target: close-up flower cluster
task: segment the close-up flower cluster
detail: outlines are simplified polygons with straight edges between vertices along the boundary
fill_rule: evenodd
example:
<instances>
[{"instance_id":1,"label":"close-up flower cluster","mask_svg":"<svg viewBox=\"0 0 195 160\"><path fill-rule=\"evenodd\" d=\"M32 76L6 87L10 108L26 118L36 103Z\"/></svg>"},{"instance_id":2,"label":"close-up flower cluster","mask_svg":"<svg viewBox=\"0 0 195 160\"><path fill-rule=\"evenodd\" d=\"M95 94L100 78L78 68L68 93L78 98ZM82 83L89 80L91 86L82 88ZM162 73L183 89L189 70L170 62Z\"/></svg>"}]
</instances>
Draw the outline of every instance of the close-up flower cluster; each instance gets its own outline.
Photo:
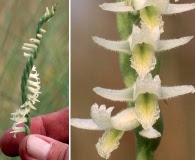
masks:
<instances>
[{"instance_id":1,"label":"close-up flower cluster","mask_svg":"<svg viewBox=\"0 0 195 160\"><path fill-rule=\"evenodd\" d=\"M160 117L159 100L163 100L186 94L195 92L195 88L191 85L185 85L169 87L170 86L161 86L161 80L159 74L153 74L152 71L157 67L157 60L156 55L161 53L161 52L181 46L189 42L194 36L187 36L176 39L162 40L160 39L161 35L164 31L164 23L162 19L162 15L168 15L185 12L195 8L195 3L189 4L172 4L167 0L126 0L126 1L114 3L105 3L99 6L104 10L119 13L125 13L127 12L138 16L138 22L132 25L132 31L126 40L118 41L111 41L97 37L93 37L94 42L106 49L124 54L130 55L130 64L129 69L132 68L136 71L134 84L122 90L106 89L100 87L96 87L92 90L102 97L113 101L130 102L132 105L114 116L110 116L114 108L110 106L107 110L105 105L98 106L96 103L91 106L91 119L85 119L71 118L71 124L72 126L83 129L96 130L105 130L105 132L96 145L96 148L100 156L106 159L110 157L111 152L117 148L119 144L119 141L125 131L133 130L141 126L142 129L139 131L139 135L147 139L154 139L161 137L162 133L157 129L154 126Z\"/></svg>"}]
</instances>

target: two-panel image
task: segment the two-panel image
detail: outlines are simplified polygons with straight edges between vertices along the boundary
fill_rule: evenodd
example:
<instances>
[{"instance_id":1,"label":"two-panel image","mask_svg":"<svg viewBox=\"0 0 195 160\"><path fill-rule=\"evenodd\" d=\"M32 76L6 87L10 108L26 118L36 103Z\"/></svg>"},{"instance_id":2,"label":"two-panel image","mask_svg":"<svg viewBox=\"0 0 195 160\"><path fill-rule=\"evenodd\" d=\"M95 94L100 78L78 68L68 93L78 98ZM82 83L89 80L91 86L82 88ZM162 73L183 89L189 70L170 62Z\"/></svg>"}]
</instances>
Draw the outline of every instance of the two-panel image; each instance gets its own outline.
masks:
<instances>
[{"instance_id":1,"label":"two-panel image","mask_svg":"<svg viewBox=\"0 0 195 160\"><path fill-rule=\"evenodd\" d=\"M12 1L0 0L0 7L0 93L0 160L102 160L106 159L111 160L195 160L195 138L195 94L195 42L194 38L195 32L195 1L191 0L176 1L164 0L59 0Z\"/></svg>"}]
</instances>

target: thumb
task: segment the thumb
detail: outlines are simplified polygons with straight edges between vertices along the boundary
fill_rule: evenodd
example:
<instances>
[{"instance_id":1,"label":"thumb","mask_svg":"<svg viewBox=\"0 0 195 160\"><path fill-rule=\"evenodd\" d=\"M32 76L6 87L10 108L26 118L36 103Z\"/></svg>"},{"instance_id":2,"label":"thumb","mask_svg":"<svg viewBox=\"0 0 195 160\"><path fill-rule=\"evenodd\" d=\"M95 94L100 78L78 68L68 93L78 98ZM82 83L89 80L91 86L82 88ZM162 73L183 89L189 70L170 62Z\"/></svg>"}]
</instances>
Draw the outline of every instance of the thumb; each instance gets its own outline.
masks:
<instances>
[{"instance_id":1,"label":"thumb","mask_svg":"<svg viewBox=\"0 0 195 160\"><path fill-rule=\"evenodd\" d=\"M51 138L44 136L34 134L36 135L31 135L27 136L21 141L19 149L19 154L22 160L68 160L69 158L68 144L62 143Z\"/></svg>"}]
</instances>

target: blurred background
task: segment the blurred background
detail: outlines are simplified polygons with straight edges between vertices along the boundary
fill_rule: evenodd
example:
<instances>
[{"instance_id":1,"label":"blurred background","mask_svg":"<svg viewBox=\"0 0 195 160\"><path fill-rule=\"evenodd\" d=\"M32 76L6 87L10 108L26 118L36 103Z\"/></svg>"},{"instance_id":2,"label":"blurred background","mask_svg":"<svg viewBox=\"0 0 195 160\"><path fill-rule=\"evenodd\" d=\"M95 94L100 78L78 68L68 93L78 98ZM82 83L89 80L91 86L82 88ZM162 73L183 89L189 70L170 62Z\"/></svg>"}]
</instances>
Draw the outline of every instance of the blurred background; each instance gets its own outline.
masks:
<instances>
[{"instance_id":1,"label":"blurred background","mask_svg":"<svg viewBox=\"0 0 195 160\"><path fill-rule=\"evenodd\" d=\"M107 107L115 106L113 113L114 114L126 107L126 103L118 103L110 101L100 97L93 92L92 89L97 86L108 88L118 89L125 88L120 74L118 58L118 54L107 50L95 44L92 40L91 36L97 36L111 40L119 40L116 25L116 14L102 10L97 6L105 2L115 2L112 0L82 0L72 0L71 3L71 117L76 118L90 118L90 109L92 104L97 103L100 105L105 103ZM168 100L168 105L163 102L160 102L160 106L164 119L164 132L161 143L155 154L155 160L171 160L175 159L180 160L194 160L195 156L194 152L195 148L195 115L195 95L189 94L187 95ZM171 86L187 84L191 84L195 86L195 39L194 39L184 46L168 51L162 53L162 61L160 75L162 81L162 85ZM78 129L71 127L71 152L72 160L84 160L88 159L99 160L101 159L96 150L95 145L100 137L102 136L103 132L99 131L91 131ZM164 39L179 38L184 36L195 35L195 10L171 16L163 16L163 20L165 21L164 32L161 37ZM119 147L111 155L110 160L127 160L135 160L135 140L133 132L126 132L120 141ZM188 3L193 2L192 0L184 0L177 3Z\"/></svg>"},{"instance_id":2,"label":"blurred background","mask_svg":"<svg viewBox=\"0 0 195 160\"><path fill-rule=\"evenodd\" d=\"M0 126L0 135L4 134L4 131L11 127L13 123L12 123L10 114L16 111L19 107L21 105L20 86L22 72L26 62L26 58L23 57L23 52L21 49L23 43L29 43L29 38L35 37L35 33L38 20L45 12L46 7L50 8L58 1L50 0L41 0L25 1L27 0L13 1L1 0L0 3L0 54ZM69 15L68 7L69 5L68 0L58 0L59 3L54 17L42 27L48 32L42 38L40 51L37 59L35 63L37 70L40 75L41 83L41 93L39 98L40 102L35 104L37 111L32 111L32 116L50 113L61 109L64 107L68 106L69 81L68 74L69 69L68 44L69 29L68 27ZM9 158L5 156L0 151L0 160L9 160L11 159L16 160L21 158Z\"/></svg>"}]
</instances>

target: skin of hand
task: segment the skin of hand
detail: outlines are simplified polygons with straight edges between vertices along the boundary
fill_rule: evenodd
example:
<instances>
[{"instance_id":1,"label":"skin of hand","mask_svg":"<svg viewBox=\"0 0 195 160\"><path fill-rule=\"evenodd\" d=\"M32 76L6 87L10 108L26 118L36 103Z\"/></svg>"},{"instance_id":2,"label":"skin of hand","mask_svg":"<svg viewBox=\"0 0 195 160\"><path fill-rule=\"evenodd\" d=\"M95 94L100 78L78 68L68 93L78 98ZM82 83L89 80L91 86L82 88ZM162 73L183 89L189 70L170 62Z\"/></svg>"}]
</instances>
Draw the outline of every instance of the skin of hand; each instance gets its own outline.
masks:
<instances>
[{"instance_id":1,"label":"skin of hand","mask_svg":"<svg viewBox=\"0 0 195 160\"><path fill-rule=\"evenodd\" d=\"M69 144L68 146L69 140L69 108L65 108L61 110L60 111L45 115L35 117L31 119L31 128L30 126L31 135L25 136L25 134L23 133L18 133L16 137L17 138L13 138L13 134L10 134L11 129L8 129L3 135L0 139L0 145L2 152L6 155L10 157L20 156L22 160L69 160Z\"/></svg>"}]
</instances>

